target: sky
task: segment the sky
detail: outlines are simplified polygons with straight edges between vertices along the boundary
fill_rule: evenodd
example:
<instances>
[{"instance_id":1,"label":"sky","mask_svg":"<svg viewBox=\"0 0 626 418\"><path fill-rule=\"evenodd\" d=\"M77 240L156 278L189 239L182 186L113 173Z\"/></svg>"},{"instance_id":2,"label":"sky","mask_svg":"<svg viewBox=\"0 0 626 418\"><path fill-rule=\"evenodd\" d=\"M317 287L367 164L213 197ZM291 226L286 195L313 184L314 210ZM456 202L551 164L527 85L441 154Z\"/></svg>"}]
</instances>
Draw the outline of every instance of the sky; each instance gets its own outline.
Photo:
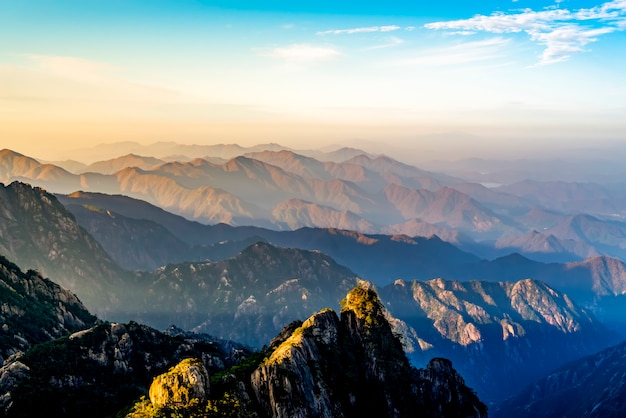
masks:
<instances>
[{"instance_id":1,"label":"sky","mask_svg":"<svg viewBox=\"0 0 626 418\"><path fill-rule=\"evenodd\" d=\"M0 146L47 159L71 158L71 150L116 141L255 144L275 141L296 148L315 148L334 144L399 149L440 158L455 158L469 154L542 152L626 142L626 1L455 1L441 2L395 1L288 1L95 0L0 0Z\"/></svg>"}]
</instances>

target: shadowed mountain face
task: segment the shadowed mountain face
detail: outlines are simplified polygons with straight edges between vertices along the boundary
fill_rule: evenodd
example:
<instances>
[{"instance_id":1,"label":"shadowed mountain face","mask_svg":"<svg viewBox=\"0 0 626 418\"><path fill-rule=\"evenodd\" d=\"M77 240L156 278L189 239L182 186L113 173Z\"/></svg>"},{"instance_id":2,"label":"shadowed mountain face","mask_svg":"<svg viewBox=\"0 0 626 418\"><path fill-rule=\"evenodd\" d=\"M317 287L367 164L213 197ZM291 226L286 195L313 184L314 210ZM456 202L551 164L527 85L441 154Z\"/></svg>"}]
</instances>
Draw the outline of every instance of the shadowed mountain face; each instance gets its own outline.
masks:
<instances>
[{"instance_id":1,"label":"shadowed mountain face","mask_svg":"<svg viewBox=\"0 0 626 418\"><path fill-rule=\"evenodd\" d=\"M119 289L124 287L124 280L127 276L92 237L76 223L75 219L57 200L54 196L39 188L33 188L23 183L15 182L7 186L0 186L0 253L26 268L39 270L43 275L54 278L64 287L73 291L95 312L102 313L109 311L119 303Z\"/></svg>"},{"instance_id":2,"label":"shadowed mountain face","mask_svg":"<svg viewBox=\"0 0 626 418\"><path fill-rule=\"evenodd\" d=\"M436 237L425 238L394 235L364 234L347 230L304 228L294 231L280 231L251 227L231 227L223 224L210 226L189 221L138 200L126 197L87 193L76 193L68 196L58 195L59 200L65 204L70 211L74 211L80 224L96 237L106 236L106 248L123 248L127 243L122 239L123 233L106 232L108 228L116 232L121 225L114 225L114 218L102 216L102 212L111 211L129 218L149 220L161 224L179 239L191 246L209 247L201 252L204 258L216 259L234 255L249 245L252 239L266 241L278 246L322 251L343 265L350 266L360 277L381 284L385 284L399 277L426 279L464 269L463 265L478 261L477 257L462 251ZM86 211L80 207L100 208L100 211ZM149 269L150 265L142 265L142 269ZM149 247L142 250L148 253ZM132 228L141 228L138 224ZM196 261L191 258L186 261ZM168 262L164 259L161 264ZM223 250L230 247L230 251Z\"/></svg>"},{"instance_id":3,"label":"shadowed mountain face","mask_svg":"<svg viewBox=\"0 0 626 418\"><path fill-rule=\"evenodd\" d=\"M193 329L200 332L210 332L215 335L259 347L268 342L282 327L295 319L306 317L318 310L328 306L336 306L345 293L356 284L357 277L349 270L336 264L332 259L318 252L279 248L263 243L258 243L251 246L235 257L217 262L191 263L167 266L150 273L140 273L137 280L145 290L143 298L136 302L139 318L158 327L164 327L172 323L187 329Z\"/></svg>"},{"instance_id":4,"label":"shadowed mountain face","mask_svg":"<svg viewBox=\"0 0 626 418\"><path fill-rule=\"evenodd\" d=\"M134 270L152 270L167 264L201 260L213 257L218 254L220 249L212 246L193 246L179 239L166 228L158 223L149 220L129 218L111 211L87 205L65 205L75 217L78 223L88 231L102 246L115 262L125 269Z\"/></svg>"},{"instance_id":5,"label":"shadowed mountain face","mask_svg":"<svg viewBox=\"0 0 626 418\"><path fill-rule=\"evenodd\" d=\"M403 322L398 324L398 330L405 335L405 346L414 364L424 364L435 355L449 358L484 399L495 400L511 395L542 374L567 361L604 348L617 339L584 310L575 305L568 297L543 283L528 279L513 283L445 281L441 278L424 282L418 281L408 282L400 281L380 289L381 297L391 314ZM503 385L509 376L515 376L515 380Z\"/></svg>"},{"instance_id":6,"label":"shadowed mountain face","mask_svg":"<svg viewBox=\"0 0 626 418\"><path fill-rule=\"evenodd\" d=\"M576 360L546 375L526 388L519 394L498 405L494 417L554 417L558 416L595 417L621 417L626 415L626 342L581 359Z\"/></svg>"},{"instance_id":7,"label":"shadowed mountain face","mask_svg":"<svg viewBox=\"0 0 626 418\"><path fill-rule=\"evenodd\" d=\"M88 312L75 295L31 270L25 273L21 271L19 267L0 256L0 303L2 307L0 311L0 318L2 325L0 332L0 362L4 362L9 357L23 352L37 344L57 338L92 325L96 318Z\"/></svg>"}]
</instances>

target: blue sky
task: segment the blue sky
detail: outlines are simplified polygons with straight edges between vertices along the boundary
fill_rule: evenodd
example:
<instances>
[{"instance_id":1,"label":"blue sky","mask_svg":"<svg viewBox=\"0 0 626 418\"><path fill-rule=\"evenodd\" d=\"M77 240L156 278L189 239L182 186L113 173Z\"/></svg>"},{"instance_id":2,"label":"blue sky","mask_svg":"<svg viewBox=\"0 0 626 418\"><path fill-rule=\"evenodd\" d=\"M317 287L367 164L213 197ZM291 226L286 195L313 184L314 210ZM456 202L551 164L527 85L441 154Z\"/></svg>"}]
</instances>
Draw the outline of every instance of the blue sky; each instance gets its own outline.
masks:
<instances>
[{"instance_id":1,"label":"blue sky","mask_svg":"<svg viewBox=\"0 0 626 418\"><path fill-rule=\"evenodd\" d=\"M626 1L504 1L425 3L401 1L372 2L116 1L16 1L0 0L0 133L6 146L43 153L103 142L126 140L149 142L164 140L201 143L239 142L245 144L274 141L294 146L377 143L454 157L464 150L514 152L541 147L553 149L626 139L626 80L625 61Z\"/></svg>"}]
</instances>

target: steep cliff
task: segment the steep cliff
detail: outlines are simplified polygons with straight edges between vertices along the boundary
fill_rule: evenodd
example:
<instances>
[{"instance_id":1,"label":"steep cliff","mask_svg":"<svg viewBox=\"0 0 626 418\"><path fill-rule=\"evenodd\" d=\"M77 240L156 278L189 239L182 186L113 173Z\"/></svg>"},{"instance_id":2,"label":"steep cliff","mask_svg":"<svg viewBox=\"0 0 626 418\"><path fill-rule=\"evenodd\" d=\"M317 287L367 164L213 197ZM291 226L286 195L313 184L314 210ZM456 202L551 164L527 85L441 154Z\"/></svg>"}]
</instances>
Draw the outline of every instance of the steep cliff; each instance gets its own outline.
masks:
<instances>
[{"instance_id":1,"label":"steep cliff","mask_svg":"<svg viewBox=\"0 0 626 418\"><path fill-rule=\"evenodd\" d=\"M477 281L462 282L440 279L425 281L399 281L380 289L381 298L393 316L397 332L402 333L407 352L414 365L424 365L433 357L449 358L483 399L496 401L512 395L535 379L570 360L598 351L616 342L615 337L588 312L578 306L566 295L537 280L526 279L513 283Z\"/></svg>"},{"instance_id":2,"label":"steep cliff","mask_svg":"<svg viewBox=\"0 0 626 418\"><path fill-rule=\"evenodd\" d=\"M193 391L200 393L182 409L176 402L166 404L153 400L143 399L132 407L128 417L138 418L162 416L170 410L182 416L215 416L297 418L313 417L342 418L369 416L382 417L487 417L487 409L453 368L450 361L443 359L433 359L426 368L418 370L410 366L399 341L385 318L384 309L374 290L358 287L348 293L344 300L340 318L332 309L323 309L305 321L292 323L272 342L269 348L250 360L212 378L211 389L208 400L204 400L203 386L195 384L184 390L184 395ZM171 370L164 378L159 377L153 384L169 400L178 399L176 387L180 386L180 375ZM162 386L164 381L172 381L171 385Z\"/></svg>"},{"instance_id":3,"label":"steep cliff","mask_svg":"<svg viewBox=\"0 0 626 418\"><path fill-rule=\"evenodd\" d=\"M19 267L0 256L0 320L1 324L0 333L0 365L10 356L24 352L36 344L54 339L93 325L96 319L87 310L75 295L43 277L35 271L22 272Z\"/></svg>"},{"instance_id":4,"label":"steep cliff","mask_svg":"<svg viewBox=\"0 0 626 418\"><path fill-rule=\"evenodd\" d=\"M54 278L55 282L77 294L90 310L102 316L121 305L120 296L126 294L128 274L116 265L98 243L76 223L75 219L58 201L55 197L42 189L18 182L14 182L7 186L0 184L0 253L14 261L23 268L36 269L45 276Z\"/></svg>"},{"instance_id":5,"label":"steep cliff","mask_svg":"<svg viewBox=\"0 0 626 418\"><path fill-rule=\"evenodd\" d=\"M379 299L374 290L358 287L350 292L344 300L340 318L331 310L324 310L311 317L292 333L252 375L251 382L257 400L266 415L276 417L354 417L358 416L399 417L415 416L450 417L486 416L486 408L452 368L450 361L439 359L433 360L426 369L416 370L410 366L399 341L392 332Z\"/></svg>"}]
</instances>

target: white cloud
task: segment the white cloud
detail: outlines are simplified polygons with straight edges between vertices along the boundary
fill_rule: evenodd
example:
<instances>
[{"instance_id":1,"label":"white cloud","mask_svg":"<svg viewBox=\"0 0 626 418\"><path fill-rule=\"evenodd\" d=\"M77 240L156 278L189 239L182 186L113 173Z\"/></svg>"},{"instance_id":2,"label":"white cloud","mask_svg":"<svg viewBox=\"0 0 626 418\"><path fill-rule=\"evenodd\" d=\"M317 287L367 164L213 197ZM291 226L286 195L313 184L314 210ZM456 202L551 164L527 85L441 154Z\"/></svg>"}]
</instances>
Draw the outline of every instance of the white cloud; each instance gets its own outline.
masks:
<instances>
[{"instance_id":1,"label":"white cloud","mask_svg":"<svg viewBox=\"0 0 626 418\"><path fill-rule=\"evenodd\" d=\"M275 58L296 62L310 62L327 61L340 56L342 54L337 50L330 47L317 46L308 44L293 44L286 47L280 47L274 48L268 51L261 52L260 55Z\"/></svg>"},{"instance_id":2,"label":"white cloud","mask_svg":"<svg viewBox=\"0 0 626 418\"><path fill-rule=\"evenodd\" d=\"M497 12L490 15L477 15L468 19L434 22L424 25L425 28L437 30L451 30L458 34L468 35L472 32L484 32L501 34L510 33L526 33L531 40L545 47L540 59L540 64L549 64L567 60L573 54L585 51L585 46L598 40L598 36L626 29L626 0L616 0L604 3L599 6L572 11L561 8L553 8L540 11L526 9L509 13Z\"/></svg>"},{"instance_id":3,"label":"white cloud","mask_svg":"<svg viewBox=\"0 0 626 418\"><path fill-rule=\"evenodd\" d=\"M389 25L387 26L380 26L362 27L346 29L330 30L322 31L317 33L317 35L331 35L354 34L360 33L383 32L389 32L396 31L401 29L401 27L394 25Z\"/></svg>"}]
</instances>

